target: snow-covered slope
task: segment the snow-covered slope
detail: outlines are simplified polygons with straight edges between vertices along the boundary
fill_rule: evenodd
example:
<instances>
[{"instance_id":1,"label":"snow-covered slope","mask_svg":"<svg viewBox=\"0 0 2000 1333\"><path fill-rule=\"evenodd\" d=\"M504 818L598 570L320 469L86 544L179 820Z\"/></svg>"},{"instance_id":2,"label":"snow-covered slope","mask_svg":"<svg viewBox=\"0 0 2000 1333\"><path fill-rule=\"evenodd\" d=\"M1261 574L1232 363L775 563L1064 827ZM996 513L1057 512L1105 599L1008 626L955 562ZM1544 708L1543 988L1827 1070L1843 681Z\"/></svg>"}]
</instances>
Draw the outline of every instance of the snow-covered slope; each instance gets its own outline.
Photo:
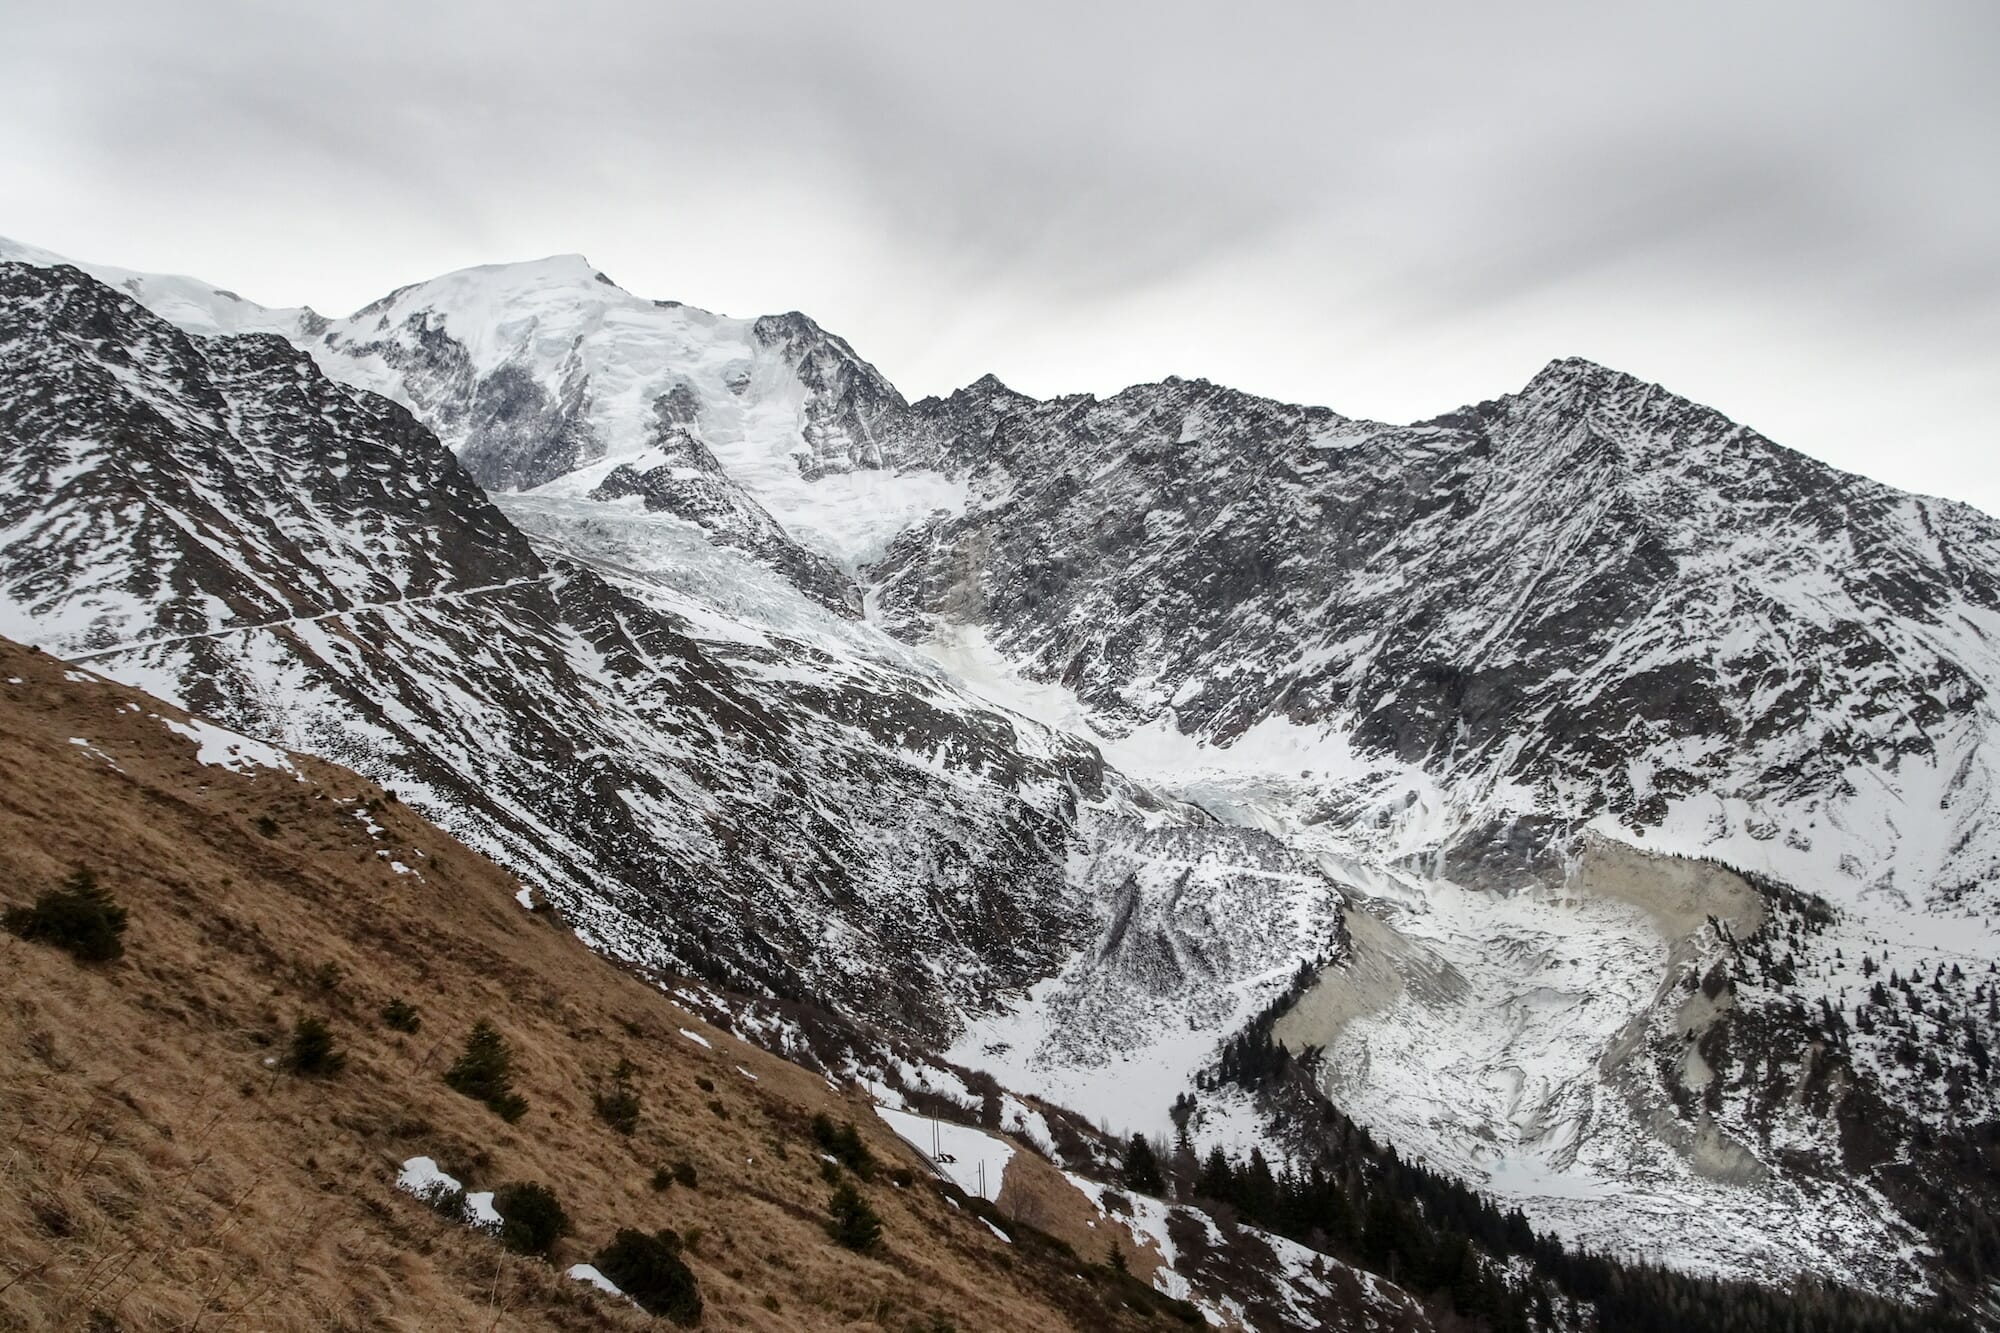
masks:
<instances>
[{"instance_id":1,"label":"snow-covered slope","mask_svg":"<svg viewBox=\"0 0 2000 1333\"><path fill-rule=\"evenodd\" d=\"M963 488L936 470L883 465L915 461L893 454L909 433L897 427L909 410L901 395L843 341L797 313L742 320L629 294L576 254L522 263L481 266L407 286L341 320L307 310L264 308L197 279L140 274L104 265L77 265L191 334L277 332L309 352L329 377L402 402L439 436L480 484L494 493L542 487L561 497L594 493L674 513L785 575L831 606L859 602L849 577L911 523L963 504ZM72 260L0 237L0 258L47 266Z\"/></svg>"},{"instance_id":2,"label":"snow-covered slope","mask_svg":"<svg viewBox=\"0 0 2000 1333\"><path fill-rule=\"evenodd\" d=\"M294 341L311 336L327 322L308 308L268 308L194 277L143 273L103 264L82 262L0 236L0 260L40 266L70 265L82 269L110 287L114 287L182 330L195 335L273 333Z\"/></svg>"},{"instance_id":3,"label":"snow-covered slope","mask_svg":"<svg viewBox=\"0 0 2000 1333\"><path fill-rule=\"evenodd\" d=\"M1863 1275L1892 1289L1917 1282L1908 1219L1937 1216L1922 1177L1977 1154L1962 1129L1995 1113L1985 1055L1997 1033L1980 980L1997 954L1991 766L2000 660L1991 645L2000 527L1966 507L1906 496L1812 463L1662 390L1585 363L1556 363L1519 395L1413 428L1380 427L1183 381L1039 404L990 381L918 409L972 487L966 511L906 535L876 570L874 604L887 623L1049 721L1083 731L1128 775L1304 852L1348 892L1351 945L1279 1036L1321 1055L1321 1080L1336 1101L1413 1152L1525 1205L1535 1219L1596 1247L1662 1253L1689 1267ZM1800 941L1758 939L1795 962L1733 982L1737 1049L1726 1070L1689 1055L1710 1029L1678 1031L1682 991L1734 948L1648 906L1657 882L1691 872L1688 858L1719 861L1821 896L1839 910ZM1014 1014L981 1021L957 1049L1011 1062L1009 1074L1109 1108L1130 1078L1099 1080L1066 1050L1116 1049L1118 1028L1078 1030L1075 1006L1050 1012L1043 983ZM1900 1076L1862 1039L1858 959L1887 952L1922 976L1975 975L1931 1001L1929 1075ZM1241 1146L1269 1130L1252 1105L1211 1096L1204 1132ZM1583 873L1623 843L1671 854L1622 876ZM1203 1061L1194 1034L1148 1057L1184 1078ZM1109 983L1079 954L1059 984L1080 995ZM1883 1173L1885 1163L1936 1135L1956 1145ZM1859 1121L1886 1131L1860 1152Z\"/></svg>"}]
</instances>

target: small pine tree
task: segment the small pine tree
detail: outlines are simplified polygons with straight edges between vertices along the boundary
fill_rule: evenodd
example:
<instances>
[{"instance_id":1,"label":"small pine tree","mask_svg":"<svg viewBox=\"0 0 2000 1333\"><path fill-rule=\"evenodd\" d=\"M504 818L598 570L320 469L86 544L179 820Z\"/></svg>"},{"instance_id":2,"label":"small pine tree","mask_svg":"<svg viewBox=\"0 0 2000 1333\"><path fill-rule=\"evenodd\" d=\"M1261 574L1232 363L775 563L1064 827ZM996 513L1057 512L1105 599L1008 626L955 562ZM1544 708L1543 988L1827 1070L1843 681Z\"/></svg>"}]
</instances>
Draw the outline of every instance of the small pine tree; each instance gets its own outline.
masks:
<instances>
[{"instance_id":1,"label":"small pine tree","mask_svg":"<svg viewBox=\"0 0 2000 1333\"><path fill-rule=\"evenodd\" d=\"M1144 1136L1134 1133L1129 1141L1123 1162L1122 1179L1127 1189L1139 1193L1157 1196L1165 1192L1165 1184L1156 1154Z\"/></svg>"},{"instance_id":2,"label":"small pine tree","mask_svg":"<svg viewBox=\"0 0 2000 1333\"><path fill-rule=\"evenodd\" d=\"M46 943L65 950L81 962L108 962L123 955L122 938L129 915L98 883L92 870L80 865L59 888L42 892L31 907L9 909L0 920L8 931L25 940Z\"/></svg>"},{"instance_id":3,"label":"small pine tree","mask_svg":"<svg viewBox=\"0 0 2000 1333\"><path fill-rule=\"evenodd\" d=\"M1117 1274L1124 1275L1129 1272L1129 1265L1127 1257L1121 1245L1115 1238L1110 1242L1110 1247L1107 1256L1107 1267Z\"/></svg>"},{"instance_id":4,"label":"small pine tree","mask_svg":"<svg viewBox=\"0 0 2000 1333\"><path fill-rule=\"evenodd\" d=\"M527 1108L526 1100L513 1091L511 1080L511 1052L504 1038L486 1020L480 1020L469 1035L461 1056L443 1076L446 1083L461 1094L481 1101L502 1118L510 1123L519 1119Z\"/></svg>"},{"instance_id":5,"label":"small pine tree","mask_svg":"<svg viewBox=\"0 0 2000 1333\"><path fill-rule=\"evenodd\" d=\"M628 1060L621 1059L612 1073L608 1085L600 1086L593 1095L593 1104L597 1115L621 1134L629 1136L636 1131L640 1110L640 1096L630 1081L637 1070Z\"/></svg>"},{"instance_id":6,"label":"small pine tree","mask_svg":"<svg viewBox=\"0 0 2000 1333\"><path fill-rule=\"evenodd\" d=\"M346 1056L335 1048L331 1033L324 1019L316 1015L303 1015L296 1021L286 1062L287 1067L297 1074L309 1076L331 1076L340 1072L346 1065Z\"/></svg>"},{"instance_id":7,"label":"small pine tree","mask_svg":"<svg viewBox=\"0 0 2000 1333\"><path fill-rule=\"evenodd\" d=\"M633 1229L621 1228L611 1242L594 1256L594 1264L614 1285L648 1312L687 1326L700 1322L702 1303L694 1274L680 1257L680 1240L672 1230L664 1230L652 1235Z\"/></svg>"},{"instance_id":8,"label":"small pine tree","mask_svg":"<svg viewBox=\"0 0 2000 1333\"><path fill-rule=\"evenodd\" d=\"M823 1113L814 1115L811 1127L814 1139L823 1152L833 1157L864 1181L871 1180L875 1163L872 1153L861 1139L852 1121L844 1121L837 1125Z\"/></svg>"},{"instance_id":9,"label":"small pine tree","mask_svg":"<svg viewBox=\"0 0 2000 1333\"><path fill-rule=\"evenodd\" d=\"M882 1231L880 1219L851 1181L842 1181L834 1190L829 1202L828 1234L835 1243L858 1252L868 1252L878 1245Z\"/></svg>"},{"instance_id":10,"label":"small pine tree","mask_svg":"<svg viewBox=\"0 0 2000 1333\"><path fill-rule=\"evenodd\" d=\"M529 1182L505 1185L495 1192L493 1206L502 1218L499 1237L502 1244L519 1253L547 1256L558 1240L569 1233L570 1227L565 1211L551 1190L541 1184Z\"/></svg>"},{"instance_id":11,"label":"small pine tree","mask_svg":"<svg viewBox=\"0 0 2000 1333\"><path fill-rule=\"evenodd\" d=\"M405 1033L416 1033L421 1027L421 1017L417 1008L398 998L390 1001L381 1011L382 1022L392 1030Z\"/></svg>"},{"instance_id":12,"label":"small pine tree","mask_svg":"<svg viewBox=\"0 0 2000 1333\"><path fill-rule=\"evenodd\" d=\"M1235 1198L1235 1172L1218 1144L1212 1148L1202 1168L1196 1184L1196 1190L1199 1195L1217 1202L1232 1203Z\"/></svg>"}]
</instances>

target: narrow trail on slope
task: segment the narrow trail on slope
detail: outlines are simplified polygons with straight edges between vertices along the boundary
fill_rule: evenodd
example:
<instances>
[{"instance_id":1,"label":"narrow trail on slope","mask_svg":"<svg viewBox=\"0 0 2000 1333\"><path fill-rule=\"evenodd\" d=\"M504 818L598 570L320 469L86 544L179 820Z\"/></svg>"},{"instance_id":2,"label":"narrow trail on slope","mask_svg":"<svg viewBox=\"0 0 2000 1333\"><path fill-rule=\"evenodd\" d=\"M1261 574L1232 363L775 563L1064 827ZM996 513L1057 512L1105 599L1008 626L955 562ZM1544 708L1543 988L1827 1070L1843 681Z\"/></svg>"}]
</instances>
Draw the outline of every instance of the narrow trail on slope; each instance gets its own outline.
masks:
<instances>
[{"instance_id":1,"label":"narrow trail on slope","mask_svg":"<svg viewBox=\"0 0 2000 1333\"><path fill-rule=\"evenodd\" d=\"M130 641L112 646L69 655L67 661L84 662L160 646L336 619L357 614L428 603L457 602L476 596L530 585L550 583L557 576L552 572L543 575L476 587L368 603L360 603L318 614L233 626L199 633Z\"/></svg>"}]
</instances>

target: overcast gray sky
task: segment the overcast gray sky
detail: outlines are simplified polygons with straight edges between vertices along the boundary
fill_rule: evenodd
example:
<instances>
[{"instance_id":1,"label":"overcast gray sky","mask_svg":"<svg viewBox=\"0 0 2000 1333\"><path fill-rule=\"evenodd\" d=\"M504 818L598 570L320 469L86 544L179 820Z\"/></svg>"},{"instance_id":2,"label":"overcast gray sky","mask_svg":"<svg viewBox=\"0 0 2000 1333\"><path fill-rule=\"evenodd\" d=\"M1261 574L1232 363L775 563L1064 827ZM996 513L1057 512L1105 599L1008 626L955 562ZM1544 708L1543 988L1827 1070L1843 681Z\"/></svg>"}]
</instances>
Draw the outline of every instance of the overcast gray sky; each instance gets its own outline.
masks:
<instances>
[{"instance_id":1,"label":"overcast gray sky","mask_svg":"<svg viewBox=\"0 0 2000 1333\"><path fill-rule=\"evenodd\" d=\"M1408 420L1516 388L1551 356L1584 354L1708 402L1785 443L1887 481L2000 509L2000 457L1991 408L2000 378L2000 6L1987 1L1306 4L786 3L179 3L47 5L0 0L0 234L101 263L197 274L258 300L346 313L392 287L468 264L580 250L629 290L744 315L799 307L843 334L911 395L946 391L989 370L1028 392L1103 391L1175 372L1387 420Z\"/></svg>"}]
</instances>

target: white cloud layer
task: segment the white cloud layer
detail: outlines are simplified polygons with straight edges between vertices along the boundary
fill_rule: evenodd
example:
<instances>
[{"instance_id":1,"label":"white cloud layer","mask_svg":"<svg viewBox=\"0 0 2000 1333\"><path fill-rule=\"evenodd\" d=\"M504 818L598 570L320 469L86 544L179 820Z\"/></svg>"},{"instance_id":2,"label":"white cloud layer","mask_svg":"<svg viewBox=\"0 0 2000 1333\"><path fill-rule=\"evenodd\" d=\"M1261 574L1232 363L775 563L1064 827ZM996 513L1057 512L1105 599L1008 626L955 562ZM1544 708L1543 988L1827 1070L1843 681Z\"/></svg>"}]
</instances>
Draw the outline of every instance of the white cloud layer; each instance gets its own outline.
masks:
<instances>
[{"instance_id":1,"label":"white cloud layer","mask_svg":"<svg viewBox=\"0 0 2000 1333\"><path fill-rule=\"evenodd\" d=\"M1028 392L1102 391L1176 372L1377 419L1408 420L1515 388L1551 356L1581 354L1665 383L1805 451L1897 484L2000 508L2000 470L1987 408L2000 382L2000 83L1985 66L2000 47L2000 10L1981 0L1880 3L1484 4L858 4L270 4L12 6L0 50L0 233L95 261L203 275L261 301L345 312L402 283L472 263L581 250L628 289L741 314L799 307L843 334L910 393L944 392L989 370Z\"/></svg>"}]
</instances>

